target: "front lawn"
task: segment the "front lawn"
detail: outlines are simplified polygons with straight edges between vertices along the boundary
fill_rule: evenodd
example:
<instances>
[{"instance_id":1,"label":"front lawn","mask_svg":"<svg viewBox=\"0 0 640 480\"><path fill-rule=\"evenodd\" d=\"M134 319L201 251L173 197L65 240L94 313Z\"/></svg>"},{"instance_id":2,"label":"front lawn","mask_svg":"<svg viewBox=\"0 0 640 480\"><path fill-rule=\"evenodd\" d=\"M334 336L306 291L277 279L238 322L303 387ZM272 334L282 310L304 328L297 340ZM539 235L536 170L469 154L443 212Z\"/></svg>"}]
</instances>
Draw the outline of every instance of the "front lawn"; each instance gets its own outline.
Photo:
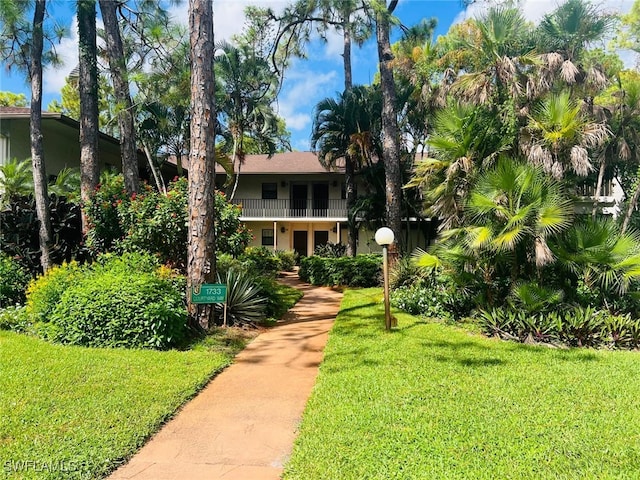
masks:
<instances>
[{"instance_id":1,"label":"front lawn","mask_svg":"<svg viewBox=\"0 0 640 480\"><path fill-rule=\"evenodd\" d=\"M111 470L136 451L186 400L192 396L217 372L226 366L245 342L231 331L221 331L208 337L189 351L164 351L87 348L53 345L36 338L0 330L0 475L18 479L77 478L98 478Z\"/></svg>"},{"instance_id":2,"label":"front lawn","mask_svg":"<svg viewBox=\"0 0 640 480\"><path fill-rule=\"evenodd\" d=\"M347 290L339 316L331 333L317 384L307 407L290 463L285 467L285 480L410 479L640 479L640 352L550 349L488 339L454 326L424 320L398 313L399 329L385 334L380 289Z\"/></svg>"}]
</instances>

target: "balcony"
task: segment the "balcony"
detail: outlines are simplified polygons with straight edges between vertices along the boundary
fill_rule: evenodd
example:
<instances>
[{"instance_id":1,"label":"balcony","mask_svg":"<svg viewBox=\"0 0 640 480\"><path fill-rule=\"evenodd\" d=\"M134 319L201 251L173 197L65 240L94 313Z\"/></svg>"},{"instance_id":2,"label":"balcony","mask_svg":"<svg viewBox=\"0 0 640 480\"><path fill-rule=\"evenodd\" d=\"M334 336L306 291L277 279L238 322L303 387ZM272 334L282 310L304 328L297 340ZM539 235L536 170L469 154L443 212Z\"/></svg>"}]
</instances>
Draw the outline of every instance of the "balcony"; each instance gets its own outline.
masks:
<instances>
[{"instance_id":1,"label":"balcony","mask_svg":"<svg viewBox=\"0 0 640 480\"><path fill-rule=\"evenodd\" d=\"M346 200L340 199L317 199L313 200L297 199L234 199L233 203L241 206L242 210L241 218L245 220L250 219L323 219L341 220L346 221L347 215Z\"/></svg>"}]
</instances>

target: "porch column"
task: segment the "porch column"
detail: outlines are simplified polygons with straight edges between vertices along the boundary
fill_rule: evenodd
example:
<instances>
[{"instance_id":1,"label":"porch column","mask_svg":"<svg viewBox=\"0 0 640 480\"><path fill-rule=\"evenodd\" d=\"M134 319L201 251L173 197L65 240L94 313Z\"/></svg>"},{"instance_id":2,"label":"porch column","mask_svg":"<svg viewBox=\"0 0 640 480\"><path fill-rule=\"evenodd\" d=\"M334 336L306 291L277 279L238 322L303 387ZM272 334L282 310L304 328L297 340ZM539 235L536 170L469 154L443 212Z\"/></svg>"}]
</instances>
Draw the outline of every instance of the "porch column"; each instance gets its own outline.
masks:
<instances>
[{"instance_id":1,"label":"porch column","mask_svg":"<svg viewBox=\"0 0 640 480\"><path fill-rule=\"evenodd\" d=\"M340 244L341 240L341 227L340 222L337 222L337 239L336 243L339 244Z\"/></svg>"},{"instance_id":2,"label":"porch column","mask_svg":"<svg viewBox=\"0 0 640 480\"><path fill-rule=\"evenodd\" d=\"M277 226L277 221L274 221L273 224L274 239L274 243L273 248L275 252L277 249L277 243L278 245L277 239L278 235L276 234L278 233Z\"/></svg>"}]
</instances>

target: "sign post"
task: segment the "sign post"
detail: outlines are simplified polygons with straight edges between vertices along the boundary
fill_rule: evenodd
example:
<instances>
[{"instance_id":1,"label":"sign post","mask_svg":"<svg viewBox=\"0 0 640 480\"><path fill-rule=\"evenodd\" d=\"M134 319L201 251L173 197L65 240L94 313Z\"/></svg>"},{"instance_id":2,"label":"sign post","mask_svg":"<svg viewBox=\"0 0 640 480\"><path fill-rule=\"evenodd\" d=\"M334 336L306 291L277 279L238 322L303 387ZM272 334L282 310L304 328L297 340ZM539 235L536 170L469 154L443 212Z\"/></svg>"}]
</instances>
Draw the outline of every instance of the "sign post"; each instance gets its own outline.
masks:
<instances>
[{"instance_id":1,"label":"sign post","mask_svg":"<svg viewBox=\"0 0 640 480\"><path fill-rule=\"evenodd\" d=\"M224 303L223 326L227 327L227 305L226 301L227 293L227 286L224 284L201 284L203 285L193 286L191 290L191 302L195 304L203 304Z\"/></svg>"}]
</instances>

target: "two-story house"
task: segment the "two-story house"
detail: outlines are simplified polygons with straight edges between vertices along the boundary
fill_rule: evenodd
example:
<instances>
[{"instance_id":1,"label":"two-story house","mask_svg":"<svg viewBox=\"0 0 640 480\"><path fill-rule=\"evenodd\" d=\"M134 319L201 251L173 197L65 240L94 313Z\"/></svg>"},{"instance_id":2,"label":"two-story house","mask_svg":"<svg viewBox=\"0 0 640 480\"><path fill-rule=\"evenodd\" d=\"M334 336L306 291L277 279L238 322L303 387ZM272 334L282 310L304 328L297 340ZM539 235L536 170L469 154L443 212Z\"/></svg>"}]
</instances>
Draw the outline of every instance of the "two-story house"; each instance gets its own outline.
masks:
<instances>
[{"instance_id":1,"label":"two-story house","mask_svg":"<svg viewBox=\"0 0 640 480\"><path fill-rule=\"evenodd\" d=\"M240 170L238 186L233 202L242 207L241 219L254 233L253 245L260 245L285 250L294 250L301 255L311 255L317 246L328 242L339 243L345 238L347 217L344 183L344 174L342 170L328 171L320 164L316 155L310 152L288 152L277 154L270 158L266 155L248 155Z\"/></svg>"},{"instance_id":2,"label":"two-story house","mask_svg":"<svg viewBox=\"0 0 640 480\"><path fill-rule=\"evenodd\" d=\"M241 219L254 233L253 246L263 246L283 250L294 250L301 255L311 255L317 246L329 243L346 243L348 230L344 175L344 169L339 167L332 170L324 169L314 152L288 152L275 154L271 159L266 155L247 155L240 171L238 186L233 202L242 207ZM406 219L403 223L407 229L402 240L410 251L418 247L425 248L435 234L428 220ZM357 253L367 253L380 251L380 247L374 241L375 232L362 227L358 232ZM218 174L223 176L224 172L221 167L217 167ZM361 185L357 190L361 192L367 191Z\"/></svg>"}]
</instances>

